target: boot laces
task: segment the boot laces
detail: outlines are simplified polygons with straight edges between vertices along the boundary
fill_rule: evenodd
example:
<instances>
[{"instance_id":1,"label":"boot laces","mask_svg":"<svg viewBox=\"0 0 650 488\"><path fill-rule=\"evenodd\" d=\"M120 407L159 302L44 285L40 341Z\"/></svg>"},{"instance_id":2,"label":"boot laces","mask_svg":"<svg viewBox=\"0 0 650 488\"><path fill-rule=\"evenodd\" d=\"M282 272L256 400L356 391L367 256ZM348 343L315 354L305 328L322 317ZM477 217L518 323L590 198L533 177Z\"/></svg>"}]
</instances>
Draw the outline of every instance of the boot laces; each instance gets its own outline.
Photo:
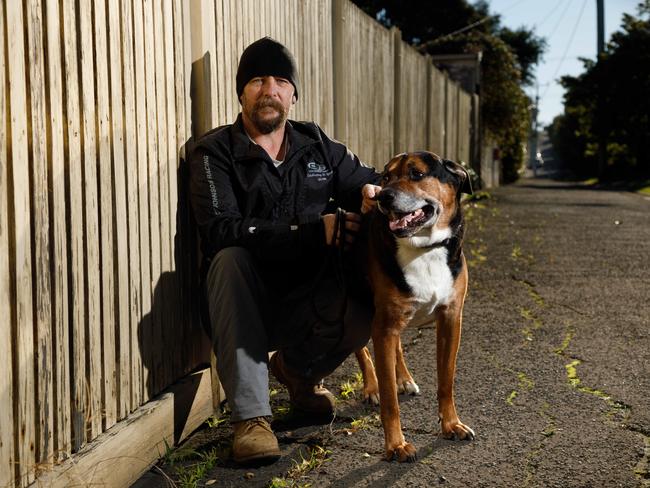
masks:
<instances>
[{"instance_id":1,"label":"boot laces","mask_svg":"<svg viewBox=\"0 0 650 488\"><path fill-rule=\"evenodd\" d=\"M269 422L267 421L265 417L256 417L246 421L246 430L247 432L251 430L257 426L261 427L265 430L272 432Z\"/></svg>"}]
</instances>

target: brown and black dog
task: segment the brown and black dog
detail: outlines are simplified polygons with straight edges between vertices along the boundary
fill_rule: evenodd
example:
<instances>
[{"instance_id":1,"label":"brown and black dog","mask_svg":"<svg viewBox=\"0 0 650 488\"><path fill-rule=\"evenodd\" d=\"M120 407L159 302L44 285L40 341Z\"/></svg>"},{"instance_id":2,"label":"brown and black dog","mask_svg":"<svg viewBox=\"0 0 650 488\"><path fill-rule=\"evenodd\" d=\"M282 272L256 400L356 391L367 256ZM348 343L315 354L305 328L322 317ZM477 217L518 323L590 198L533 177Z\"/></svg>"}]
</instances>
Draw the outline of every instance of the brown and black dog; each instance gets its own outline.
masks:
<instances>
[{"instance_id":1,"label":"brown and black dog","mask_svg":"<svg viewBox=\"0 0 650 488\"><path fill-rule=\"evenodd\" d=\"M472 193L468 173L458 164L428 152L398 154L385 167L376 209L369 214L368 273L374 298L375 310L372 328L376 365L376 376L367 347L357 352L364 380L364 396L374 403L379 402L385 437L385 452L387 460L412 461L416 458L416 448L406 441L402 432L399 415L398 392L419 393L419 389L405 365L399 334L410 323L436 320L437 340L438 412L444 438L474 439L474 431L459 420L454 403L454 377L461 332L462 310L468 282L467 266L462 249L464 223L460 202L461 193Z\"/></svg>"}]
</instances>

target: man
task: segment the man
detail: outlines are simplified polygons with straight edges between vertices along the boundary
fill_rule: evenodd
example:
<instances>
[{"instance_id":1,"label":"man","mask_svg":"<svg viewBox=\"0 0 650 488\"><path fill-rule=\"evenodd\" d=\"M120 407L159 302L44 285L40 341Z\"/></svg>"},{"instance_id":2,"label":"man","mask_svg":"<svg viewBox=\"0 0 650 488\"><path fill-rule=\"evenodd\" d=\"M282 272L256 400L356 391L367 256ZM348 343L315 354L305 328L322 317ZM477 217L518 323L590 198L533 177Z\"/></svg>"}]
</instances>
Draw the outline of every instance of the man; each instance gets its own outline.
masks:
<instances>
[{"instance_id":1,"label":"man","mask_svg":"<svg viewBox=\"0 0 650 488\"><path fill-rule=\"evenodd\" d=\"M266 36L247 47L241 56L236 78L237 93L242 109L235 123L209 132L198 141L191 160L191 198L206 261L205 289L218 372L231 408L234 433L233 456L236 462L270 462L281 456L277 441L266 418L270 415L268 369L287 387L293 408L314 416L332 416L335 403L333 395L322 386L322 379L334 370L353 351L366 343L370 335L369 310L343 295L336 268L326 257L339 246L350 245L359 226L361 209L368 209L377 190L378 173L364 165L341 144L328 138L316 124L288 121L288 112L299 96L299 80L293 55L282 45ZM337 225L336 206L346 209L344 225ZM268 352L276 350L275 354L268 361Z\"/></svg>"}]
</instances>

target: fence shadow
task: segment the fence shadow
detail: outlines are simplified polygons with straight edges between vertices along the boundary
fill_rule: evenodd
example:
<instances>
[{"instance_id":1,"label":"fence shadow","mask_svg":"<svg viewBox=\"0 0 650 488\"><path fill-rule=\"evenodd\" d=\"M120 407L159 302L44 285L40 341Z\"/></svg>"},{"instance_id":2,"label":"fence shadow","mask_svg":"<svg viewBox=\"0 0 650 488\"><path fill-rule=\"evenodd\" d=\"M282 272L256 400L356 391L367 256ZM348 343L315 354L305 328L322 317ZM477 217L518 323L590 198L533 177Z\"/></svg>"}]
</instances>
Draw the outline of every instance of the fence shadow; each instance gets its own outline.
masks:
<instances>
[{"instance_id":1,"label":"fence shadow","mask_svg":"<svg viewBox=\"0 0 650 488\"><path fill-rule=\"evenodd\" d=\"M186 376L192 371L209 365L209 353L210 343L202 327L200 318L199 267L198 239L191 209L189 194L189 167L187 157L179 156L179 164L177 172L177 186L178 202L176 212L176 227L174 237L174 270L162 272L156 280L151 299L151 311L143 316L138 325L138 343L143 364L143 387L148 398L153 398L164 392L179 379L185 378L184 395L174 395L174 444L179 441L198 390L200 378ZM191 154L192 141L188 139L178 154Z\"/></svg>"}]
</instances>

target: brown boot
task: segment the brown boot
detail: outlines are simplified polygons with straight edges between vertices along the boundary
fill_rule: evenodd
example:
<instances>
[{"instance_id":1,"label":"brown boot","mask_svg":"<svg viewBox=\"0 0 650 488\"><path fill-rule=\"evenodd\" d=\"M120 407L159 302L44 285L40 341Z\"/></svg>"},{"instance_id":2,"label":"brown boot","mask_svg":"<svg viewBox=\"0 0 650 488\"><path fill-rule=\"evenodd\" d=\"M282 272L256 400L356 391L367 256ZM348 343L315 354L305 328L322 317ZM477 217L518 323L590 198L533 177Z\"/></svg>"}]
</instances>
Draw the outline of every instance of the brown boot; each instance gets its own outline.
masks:
<instances>
[{"instance_id":1,"label":"brown boot","mask_svg":"<svg viewBox=\"0 0 650 488\"><path fill-rule=\"evenodd\" d=\"M274 434L268 421L263 417L258 417L234 423L233 424L234 433L233 448L233 457L235 462L240 463L250 463L265 464L275 462L281 455L277 439Z\"/></svg>"},{"instance_id":2,"label":"brown boot","mask_svg":"<svg viewBox=\"0 0 650 488\"><path fill-rule=\"evenodd\" d=\"M269 368L278 381L287 387L290 397L290 402L294 408L308 414L319 416L333 416L335 408L335 398L329 391L320 384L316 384L301 378L289 369L283 359L281 352L276 352L270 359L269 364Z\"/></svg>"}]
</instances>

